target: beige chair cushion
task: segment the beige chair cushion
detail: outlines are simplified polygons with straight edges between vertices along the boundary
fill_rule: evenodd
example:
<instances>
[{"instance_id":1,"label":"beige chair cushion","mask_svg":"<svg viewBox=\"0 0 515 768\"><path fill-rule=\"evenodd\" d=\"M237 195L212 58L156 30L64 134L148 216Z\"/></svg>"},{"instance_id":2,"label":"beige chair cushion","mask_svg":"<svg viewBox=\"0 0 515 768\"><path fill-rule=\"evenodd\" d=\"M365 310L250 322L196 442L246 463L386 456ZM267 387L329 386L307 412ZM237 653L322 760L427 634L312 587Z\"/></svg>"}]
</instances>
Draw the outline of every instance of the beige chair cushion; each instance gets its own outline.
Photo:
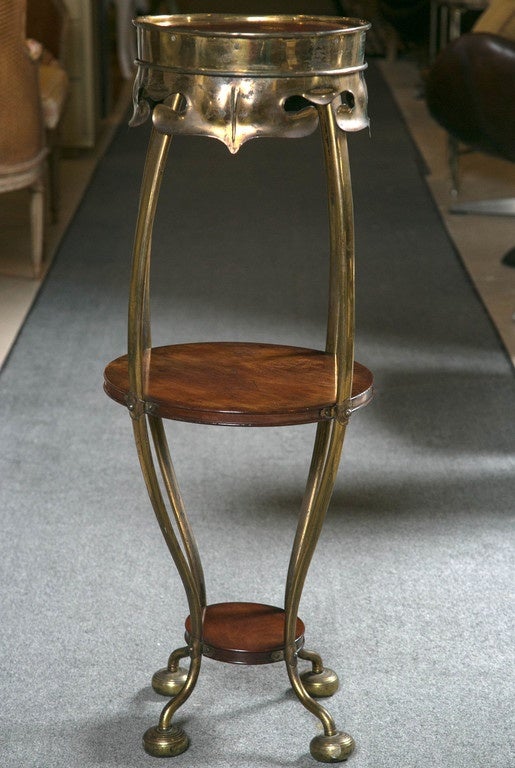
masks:
<instances>
[{"instance_id":1,"label":"beige chair cushion","mask_svg":"<svg viewBox=\"0 0 515 768\"><path fill-rule=\"evenodd\" d=\"M47 130L55 129L61 118L64 108L69 86L68 76L64 68L40 42L31 38L27 38L26 45L30 58L38 63L38 77L44 124Z\"/></svg>"},{"instance_id":2,"label":"beige chair cushion","mask_svg":"<svg viewBox=\"0 0 515 768\"><path fill-rule=\"evenodd\" d=\"M55 59L48 63L40 63L39 68L39 81L43 113L45 127L50 130L55 129L59 122L63 111L68 91L69 83L68 76L66 72L63 68Z\"/></svg>"}]
</instances>

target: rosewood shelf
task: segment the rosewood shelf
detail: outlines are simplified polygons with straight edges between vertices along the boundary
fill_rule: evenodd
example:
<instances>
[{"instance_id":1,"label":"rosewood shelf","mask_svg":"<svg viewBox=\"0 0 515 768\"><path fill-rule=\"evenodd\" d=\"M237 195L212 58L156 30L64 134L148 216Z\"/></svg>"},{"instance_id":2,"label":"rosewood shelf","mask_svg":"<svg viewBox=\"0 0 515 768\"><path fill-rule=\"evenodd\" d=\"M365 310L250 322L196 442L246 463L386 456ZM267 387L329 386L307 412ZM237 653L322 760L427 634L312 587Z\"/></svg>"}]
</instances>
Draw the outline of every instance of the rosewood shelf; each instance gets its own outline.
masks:
<instances>
[{"instance_id":1,"label":"rosewood shelf","mask_svg":"<svg viewBox=\"0 0 515 768\"><path fill-rule=\"evenodd\" d=\"M147 366L144 401L151 414L163 418L203 424L234 426L279 426L317 422L327 418L336 402L335 356L317 350L272 344L215 342L156 347L151 350ZM112 362L105 369L104 387L107 394L118 403L126 405L129 394L128 356L124 355ZM362 365L355 362L350 409L354 410L368 403L372 396L372 373Z\"/></svg>"},{"instance_id":2,"label":"rosewood shelf","mask_svg":"<svg viewBox=\"0 0 515 768\"><path fill-rule=\"evenodd\" d=\"M202 651L204 656L228 663L251 665L267 664L284 660L285 611L277 607L256 603L232 602L208 605L205 611L203 625ZM304 623L297 617L295 644L298 652L304 646ZM185 621L186 633L186 642L190 643L192 639L191 616Z\"/></svg>"}]
</instances>

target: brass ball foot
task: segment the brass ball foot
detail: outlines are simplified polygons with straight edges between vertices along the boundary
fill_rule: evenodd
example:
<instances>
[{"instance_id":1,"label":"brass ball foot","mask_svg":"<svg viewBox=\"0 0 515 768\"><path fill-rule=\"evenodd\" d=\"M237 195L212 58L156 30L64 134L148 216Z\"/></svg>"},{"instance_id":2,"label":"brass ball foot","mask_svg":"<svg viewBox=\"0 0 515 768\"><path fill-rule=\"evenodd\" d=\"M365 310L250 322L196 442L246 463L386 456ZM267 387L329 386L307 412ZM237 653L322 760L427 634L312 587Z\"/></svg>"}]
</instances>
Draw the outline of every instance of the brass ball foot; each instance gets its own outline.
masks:
<instances>
[{"instance_id":1,"label":"brass ball foot","mask_svg":"<svg viewBox=\"0 0 515 768\"><path fill-rule=\"evenodd\" d=\"M188 675L187 671L180 667L175 671L170 671L166 668L160 670L155 673L152 678L152 687L156 693L170 698L176 696L182 689L186 681Z\"/></svg>"},{"instance_id":2,"label":"brass ball foot","mask_svg":"<svg viewBox=\"0 0 515 768\"><path fill-rule=\"evenodd\" d=\"M157 727L153 727L147 730L143 737L143 745L146 752L155 757L167 757L176 756L184 752L189 747L189 739L183 730L176 725L172 725L168 730L162 730Z\"/></svg>"},{"instance_id":3,"label":"brass ball foot","mask_svg":"<svg viewBox=\"0 0 515 768\"><path fill-rule=\"evenodd\" d=\"M339 684L339 680L337 674L332 670L328 668L324 668L321 672L317 673L312 671L307 671L301 674L301 680L306 690L312 697L319 698L332 696L338 690Z\"/></svg>"},{"instance_id":4,"label":"brass ball foot","mask_svg":"<svg viewBox=\"0 0 515 768\"><path fill-rule=\"evenodd\" d=\"M313 738L310 744L310 751L313 758L319 762L332 763L345 761L353 751L355 746L355 742L351 736L343 732L337 732L331 736L320 735Z\"/></svg>"}]
</instances>

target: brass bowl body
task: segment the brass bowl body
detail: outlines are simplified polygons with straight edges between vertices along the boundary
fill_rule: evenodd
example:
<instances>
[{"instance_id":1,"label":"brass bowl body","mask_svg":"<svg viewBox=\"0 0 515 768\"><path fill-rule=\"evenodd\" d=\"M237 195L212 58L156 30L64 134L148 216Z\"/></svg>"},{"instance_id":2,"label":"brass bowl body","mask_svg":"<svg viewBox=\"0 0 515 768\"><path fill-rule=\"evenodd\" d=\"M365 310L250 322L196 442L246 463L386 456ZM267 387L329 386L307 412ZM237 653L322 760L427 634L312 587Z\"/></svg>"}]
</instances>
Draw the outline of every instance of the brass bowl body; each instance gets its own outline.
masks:
<instances>
[{"instance_id":1,"label":"brass bowl body","mask_svg":"<svg viewBox=\"0 0 515 768\"><path fill-rule=\"evenodd\" d=\"M368 126L366 85L363 77L365 34L370 25L364 21L339 17L295 16L250 16L211 14L179 14L168 16L149 16L136 18L138 46L138 70L134 87L134 112L131 125L141 124L152 113L155 126L160 133L204 135L220 139L233 154L248 140L263 136L294 138L305 136L316 130L318 123L316 104L332 104L337 124L342 130L355 131Z\"/></svg>"}]
</instances>

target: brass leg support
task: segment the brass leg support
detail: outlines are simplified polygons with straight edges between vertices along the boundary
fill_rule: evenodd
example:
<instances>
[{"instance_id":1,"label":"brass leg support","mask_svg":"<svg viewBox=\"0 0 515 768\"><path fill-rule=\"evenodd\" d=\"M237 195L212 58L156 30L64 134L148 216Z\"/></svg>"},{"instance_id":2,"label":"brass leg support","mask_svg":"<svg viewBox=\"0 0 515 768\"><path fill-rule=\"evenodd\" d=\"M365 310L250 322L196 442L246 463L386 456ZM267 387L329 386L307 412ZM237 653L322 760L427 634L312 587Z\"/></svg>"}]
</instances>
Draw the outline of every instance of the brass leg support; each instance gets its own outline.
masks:
<instances>
[{"instance_id":1,"label":"brass leg support","mask_svg":"<svg viewBox=\"0 0 515 768\"><path fill-rule=\"evenodd\" d=\"M326 352L334 355L336 375L336 417L330 421L319 422L311 465L288 572L285 601L286 616L285 637L285 659L290 682L301 703L321 721L325 733L312 739L310 749L312 756L320 762L340 762L346 760L354 748L354 740L348 734L337 730L334 720L323 706L313 698L317 693L316 681L321 683L319 688L326 696L335 691L338 684L336 675L328 670L329 681L323 681L324 671L320 657L312 653L297 654L294 647L295 627L302 590L311 560L317 544L336 479L349 412L346 407L351 395L354 351L354 231L352 194L346 135L337 129L332 103L317 103L319 116L327 178L330 236L330 281ZM301 677L297 667L298 656L312 660L313 669Z\"/></svg>"},{"instance_id":2,"label":"brass leg support","mask_svg":"<svg viewBox=\"0 0 515 768\"><path fill-rule=\"evenodd\" d=\"M180 754L187 749L189 742L185 733L172 722L173 716L191 694L197 681L202 657L202 635L203 613L206 605L204 579L196 544L185 514L161 420L145 413L145 393L146 367L151 346L149 311L149 280L152 232L160 186L171 137L161 135L153 128L144 171L135 238L129 307L129 332L128 336L130 396L127 404L132 417L134 435L141 467L151 502L162 533L184 585L190 611L192 641L187 649L180 649L172 655L169 683L174 682L173 698L164 708L157 726L149 729L143 736L145 750L155 756L171 756ZM149 426L165 490L180 538L176 534L163 496L154 461L150 440ZM175 665L177 660L190 655L190 666L183 680Z\"/></svg>"},{"instance_id":3,"label":"brass leg support","mask_svg":"<svg viewBox=\"0 0 515 768\"><path fill-rule=\"evenodd\" d=\"M310 744L310 752L315 759L321 762L339 762L345 760L354 749L354 742L351 736L338 730L332 717L320 703L314 700L299 674L294 643L295 624L302 590L308 570L320 533L333 488L342 448L345 426L334 421L319 423L310 472L300 519L292 552L286 590L286 619L285 660L291 685L302 704L321 721L325 734L314 737Z\"/></svg>"},{"instance_id":4,"label":"brass leg support","mask_svg":"<svg viewBox=\"0 0 515 768\"><path fill-rule=\"evenodd\" d=\"M312 698L313 681L305 683L299 675L295 642L296 621L303 586L320 533L333 488L340 458L347 418L346 405L350 397L352 381L354 318L353 287L353 239L352 200L345 134L337 133L331 103L318 105L328 180L331 254L329 312L326 352L334 355L336 364L336 399L335 418L319 423L307 486L289 566L285 600L285 660L291 684L301 703L321 721L325 733L311 740L310 750L313 757L322 762L339 762L345 760L354 748L353 738L337 729L333 719L324 707ZM191 694L197 681L202 657L203 614L206 606L204 581L197 549L184 512L161 421L146 413L145 396L146 365L151 346L148 293L152 231L161 180L170 140L153 129L143 180L135 242L129 309L129 369L130 395L128 401L140 463L155 514L186 591L191 619L191 645L173 652L167 670L176 689L174 696L163 709L158 725L148 730L143 737L145 749L153 756L178 755L188 747L188 737L172 721L174 715ZM153 459L148 426L152 434L155 452L182 546L177 537L166 506ZM322 674L320 657L307 652L303 655L313 663L312 675ZM176 663L188 654L191 660L186 677L182 680Z\"/></svg>"},{"instance_id":5,"label":"brass leg support","mask_svg":"<svg viewBox=\"0 0 515 768\"><path fill-rule=\"evenodd\" d=\"M153 461L148 432L145 417L133 418L134 433L142 470L153 507L164 537L184 585L188 600L193 630L196 638L202 638L202 620L203 608L200 599L198 586L187 558L183 552L172 526L160 488ZM182 729L172 723L173 716L191 694L197 682L202 656L202 641L194 639L187 651L191 658L190 666L183 684L168 704L163 709L158 725L147 730L143 737L143 743L146 751L153 756L175 756L186 750L189 744L188 738Z\"/></svg>"}]
</instances>

